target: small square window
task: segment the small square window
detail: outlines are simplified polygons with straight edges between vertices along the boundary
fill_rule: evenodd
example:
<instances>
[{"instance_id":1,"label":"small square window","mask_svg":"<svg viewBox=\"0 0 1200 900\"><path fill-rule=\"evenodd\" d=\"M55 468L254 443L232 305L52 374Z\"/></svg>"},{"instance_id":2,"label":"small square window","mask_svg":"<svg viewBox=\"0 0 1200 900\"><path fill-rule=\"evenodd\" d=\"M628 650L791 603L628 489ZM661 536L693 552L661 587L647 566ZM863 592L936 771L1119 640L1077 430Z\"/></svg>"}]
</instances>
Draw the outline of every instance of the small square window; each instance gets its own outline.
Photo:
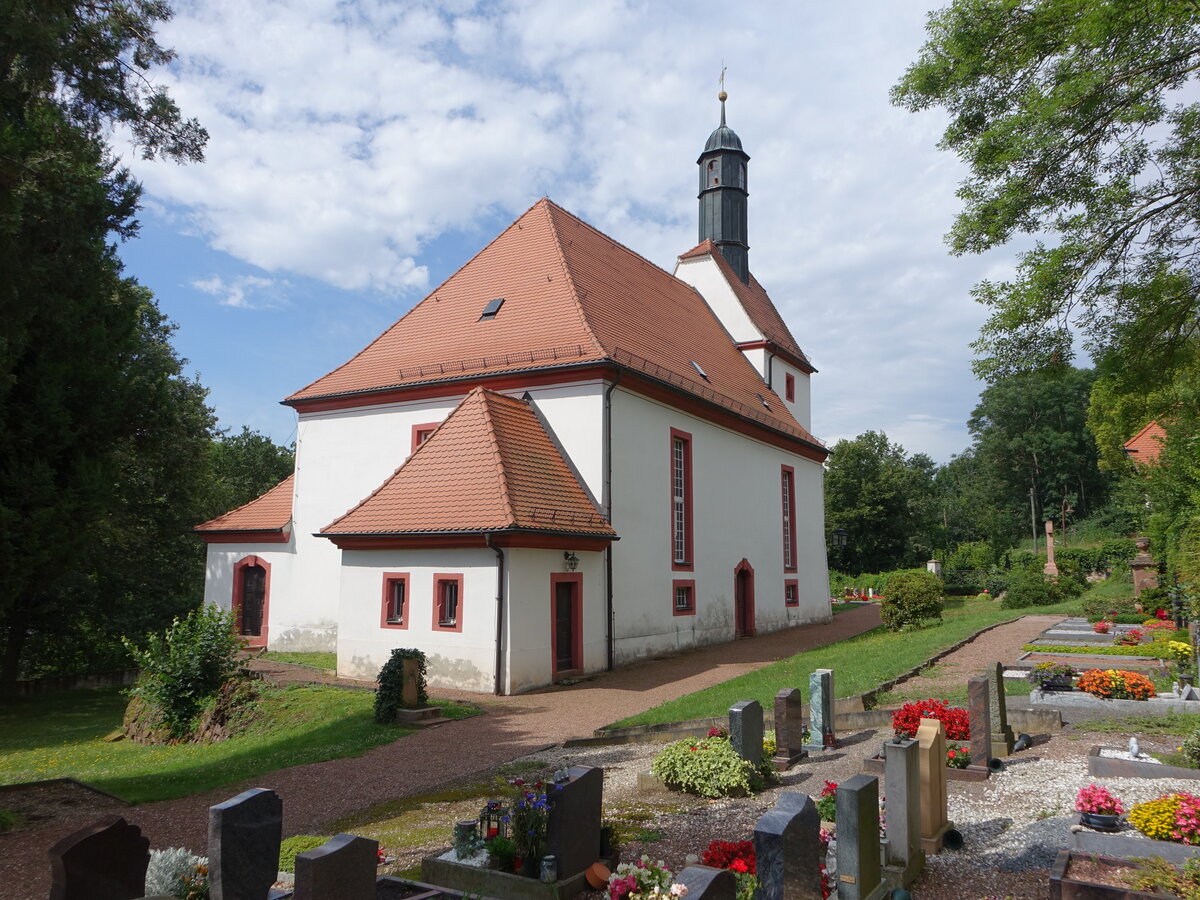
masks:
<instances>
[{"instance_id":1,"label":"small square window","mask_svg":"<svg viewBox=\"0 0 1200 900\"><path fill-rule=\"evenodd\" d=\"M674 615L693 615L695 611L695 580L687 580L673 580L672 585L672 610Z\"/></svg>"},{"instance_id":2,"label":"small square window","mask_svg":"<svg viewBox=\"0 0 1200 900\"><path fill-rule=\"evenodd\" d=\"M795 402L795 379L793 374L789 373L785 373L785 397L788 402Z\"/></svg>"},{"instance_id":3,"label":"small square window","mask_svg":"<svg viewBox=\"0 0 1200 900\"><path fill-rule=\"evenodd\" d=\"M434 576L433 630L461 632L463 623L462 594L463 575L439 575Z\"/></svg>"},{"instance_id":4,"label":"small square window","mask_svg":"<svg viewBox=\"0 0 1200 900\"><path fill-rule=\"evenodd\" d=\"M784 597L786 606L799 606L798 591L798 580L786 580L784 586Z\"/></svg>"},{"instance_id":5,"label":"small square window","mask_svg":"<svg viewBox=\"0 0 1200 900\"><path fill-rule=\"evenodd\" d=\"M486 305L480 317L479 321L487 321L495 318L505 301L505 297L491 299Z\"/></svg>"}]
</instances>

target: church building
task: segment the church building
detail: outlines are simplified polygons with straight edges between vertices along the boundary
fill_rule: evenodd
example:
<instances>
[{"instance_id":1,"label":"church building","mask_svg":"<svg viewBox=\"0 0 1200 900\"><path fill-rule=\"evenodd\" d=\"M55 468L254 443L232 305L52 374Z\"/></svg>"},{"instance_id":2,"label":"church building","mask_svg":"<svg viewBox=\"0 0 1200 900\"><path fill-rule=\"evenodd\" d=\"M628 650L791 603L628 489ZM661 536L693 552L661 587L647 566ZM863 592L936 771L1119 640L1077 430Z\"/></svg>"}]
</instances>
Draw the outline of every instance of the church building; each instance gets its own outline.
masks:
<instances>
[{"instance_id":1,"label":"church building","mask_svg":"<svg viewBox=\"0 0 1200 900\"><path fill-rule=\"evenodd\" d=\"M208 544L205 601L233 611L247 644L278 650L336 650L339 675L370 680L397 646L424 650L431 685L510 694L655 655L830 619L823 517L823 445L810 434L810 363L748 264L747 152L726 122L723 92L720 123L699 155L699 243L665 271L543 197L402 318L349 361L283 400L298 413L295 473L266 494L195 529Z\"/></svg>"}]
</instances>

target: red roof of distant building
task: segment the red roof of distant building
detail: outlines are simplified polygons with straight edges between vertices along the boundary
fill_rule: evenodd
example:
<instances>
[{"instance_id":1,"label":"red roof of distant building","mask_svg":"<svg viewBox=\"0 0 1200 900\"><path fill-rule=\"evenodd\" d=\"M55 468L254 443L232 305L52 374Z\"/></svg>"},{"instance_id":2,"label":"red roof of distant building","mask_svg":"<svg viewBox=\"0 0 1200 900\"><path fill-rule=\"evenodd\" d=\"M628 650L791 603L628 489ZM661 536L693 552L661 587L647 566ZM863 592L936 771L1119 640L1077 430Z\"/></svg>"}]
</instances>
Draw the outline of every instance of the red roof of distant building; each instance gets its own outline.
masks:
<instances>
[{"instance_id":1,"label":"red roof of distant building","mask_svg":"<svg viewBox=\"0 0 1200 900\"><path fill-rule=\"evenodd\" d=\"M294 475L290 475L280 483L252 501L195 527L194 531L202 533L254 532L281 532L290 524L292 512Z\"/></svg>"},{"instance_id":2,"label":"red roof of distant building","mask_svg":"<svg viewBox=\"0 0 1200 900\"><path fill-rule=\"evenodd\" d=\"M797 423L784 404L768 389L698 293L665 271L543 198L400 320L348 362L294 394L284 402L303 408L306 402L361 394L366 405L372 393L430 383L504 373L604 363L629 367L804 442L824 453L822 445ZM505 299L494 318L480 320L490 300Z\"/></svg>"},{"instance_id":3,"label":"red roof of distant building","mask_svg":"<svg viewBox=\"0 0 1200 900\"><path fill-rule=\"evenodd\" d=\"M1124 444L1125 450L1136 463L1155 462L1162 451L1166 438L1166 432L1157 422L1152 420L1132 438Z\"/></svg>"},{"instance_id":4,"label":"red roof of distant building","mask_svg":"<svg viewBox=\"0 0 1200 900\"><path fill-rule=\"evenodd\" d=\"M816 371L796 341L768 294L752 273L748 284L741 281L716 244L707 239L680 256L680 260L709 256L713 258L752 322L765 339L790 356L799 367L810 373Z\"/></svg>"},{"instance_id":5,"label":"red roof of distant building","mask_svg":"<svg viewBox=\"0 0 1200 900\"><path fill-rule=\"evenodd\" d=\"M612 539L617 534L601 514L528 403L487 390L475 389L387 481L365 500L322 530L323 536L480 533L514 531L576 535Z\"/></svg>"}]
</instances>

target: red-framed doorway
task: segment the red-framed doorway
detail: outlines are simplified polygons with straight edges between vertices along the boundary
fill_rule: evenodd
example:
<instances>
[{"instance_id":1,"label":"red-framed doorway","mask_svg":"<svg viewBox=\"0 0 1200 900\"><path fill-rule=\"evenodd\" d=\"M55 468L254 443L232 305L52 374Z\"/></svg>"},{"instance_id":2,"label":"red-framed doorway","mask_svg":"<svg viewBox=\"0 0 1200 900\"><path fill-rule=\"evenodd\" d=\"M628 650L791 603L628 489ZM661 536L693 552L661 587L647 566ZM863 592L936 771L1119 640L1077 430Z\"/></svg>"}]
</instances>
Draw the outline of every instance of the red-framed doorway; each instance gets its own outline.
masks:
<instances>
[{"instance_id":1,"label":"red-framed doorway","mask_svg":"<svg viewBox=\"0 0 1200 900\"><path fill-rule=\"evenodd\" d=\"M235 563L231 606L237 632L249 647L266 647L268 640L268 632L271 565L257 556L248 556ZM252 605L248 616L247 603Z\"/></svg>"},{"instance_id":2,"label":"red-framed doorway","mask_svg":"<svg viewBox=\"0 0 1200 900\"><path fill-rule=\"evenodd\" d=\"M734 620L736 637L749 637L756 633L755 626L754 569L744 557L735 568L734 577Z\"/></svg>"},{"instance_id":3,"label":"red-framed doorway","mask_svg":"<svg viewBox=\"0 0 1200 900\"><path fill-rule=\"evenodd\" d=\"M583 670L582 573L552 573L550 577L551 635L551 657L552 673L555 678Z\"/></svg>"}]
</instances>

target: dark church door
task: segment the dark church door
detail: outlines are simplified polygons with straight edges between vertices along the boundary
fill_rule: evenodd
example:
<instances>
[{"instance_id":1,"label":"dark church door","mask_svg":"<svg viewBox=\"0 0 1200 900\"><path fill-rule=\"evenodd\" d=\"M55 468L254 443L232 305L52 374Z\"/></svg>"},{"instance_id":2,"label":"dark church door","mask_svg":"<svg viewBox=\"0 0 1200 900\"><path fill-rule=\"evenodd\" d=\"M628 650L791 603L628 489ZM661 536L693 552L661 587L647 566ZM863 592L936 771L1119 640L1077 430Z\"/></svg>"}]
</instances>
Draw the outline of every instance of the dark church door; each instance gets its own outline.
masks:
<instances>
[{"instance_id":1,"label":"dark church door","mask_svg":"<svg viewBox=\"0 0 1200 900\"><path fill-rule=\"evenodd\" d=\"M258 565L251 565L242 570L242 588L239 606L239 634L248 637L260 637L262 631L265 595L265 569Z\"/></svg>"},{"instance_id":2,"label":"dark church door","mask_svg":"<svg viewBox=\"0 0 1200 900\"><path fill-rule=\"evenodd\" d=\"M577 657L579 649L579 601L578 593L580 585L577 580L555 580L554 585L554 670L556 674L581 669L581 662Z\"/></svg>"},{"instance_id":3,"label":"dark church door","mask_svg":"<svg viewBox=\"0 0 1200 900\"><path fill-rule=\"evenodd\" d=\"M751 636L755 633L754 616L753 571L744 559L735 572L735 633L737 637Z\"/></svg>"}]
</instances>

